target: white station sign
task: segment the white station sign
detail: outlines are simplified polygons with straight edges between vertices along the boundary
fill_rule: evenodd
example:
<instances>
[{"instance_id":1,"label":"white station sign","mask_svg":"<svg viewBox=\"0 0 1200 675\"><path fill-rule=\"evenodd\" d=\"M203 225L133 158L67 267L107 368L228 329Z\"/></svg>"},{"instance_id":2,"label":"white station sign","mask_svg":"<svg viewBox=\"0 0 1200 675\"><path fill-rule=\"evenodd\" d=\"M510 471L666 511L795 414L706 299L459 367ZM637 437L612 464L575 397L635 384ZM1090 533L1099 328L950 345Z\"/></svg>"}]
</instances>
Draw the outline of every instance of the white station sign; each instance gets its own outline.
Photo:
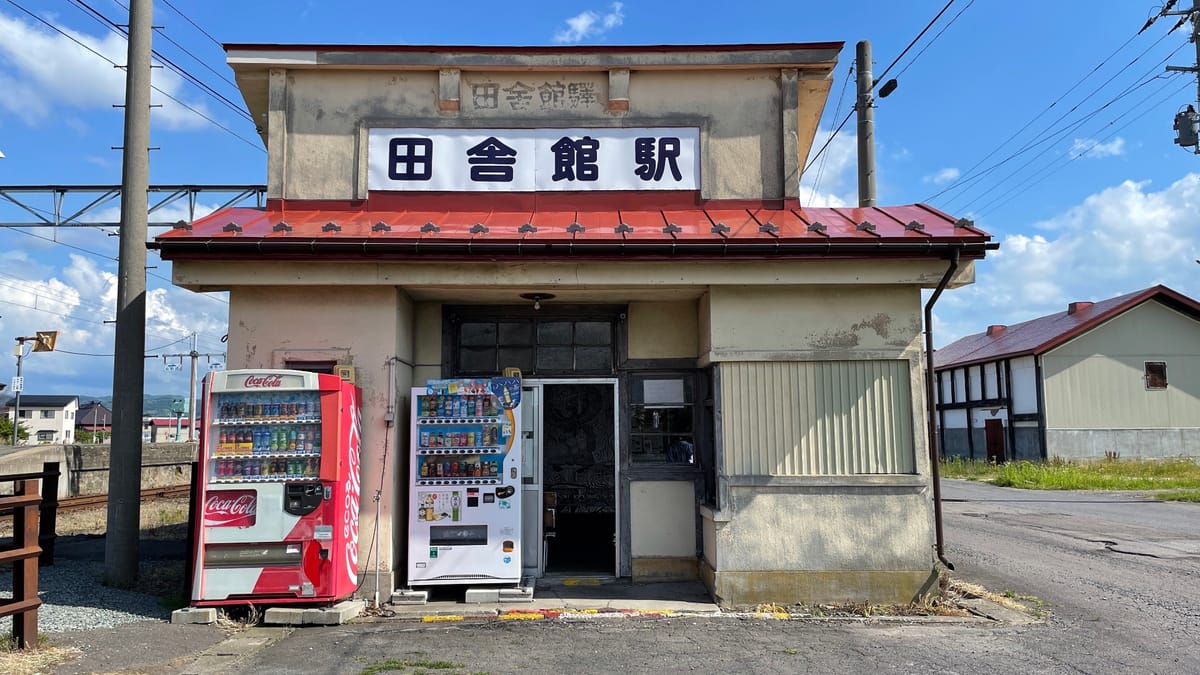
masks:
<instances>
[{"instance_id":1,"label":"white station sign","mask_svg":"<svg viewBox=\"0 0 1200 675\"><path fill-rule=\"evenodd\" d=\"M462 129L378 128L368 130L368 189L386 191L504 191L699 190L699 129L691 128Z\"/></svg>"}]
</instances>

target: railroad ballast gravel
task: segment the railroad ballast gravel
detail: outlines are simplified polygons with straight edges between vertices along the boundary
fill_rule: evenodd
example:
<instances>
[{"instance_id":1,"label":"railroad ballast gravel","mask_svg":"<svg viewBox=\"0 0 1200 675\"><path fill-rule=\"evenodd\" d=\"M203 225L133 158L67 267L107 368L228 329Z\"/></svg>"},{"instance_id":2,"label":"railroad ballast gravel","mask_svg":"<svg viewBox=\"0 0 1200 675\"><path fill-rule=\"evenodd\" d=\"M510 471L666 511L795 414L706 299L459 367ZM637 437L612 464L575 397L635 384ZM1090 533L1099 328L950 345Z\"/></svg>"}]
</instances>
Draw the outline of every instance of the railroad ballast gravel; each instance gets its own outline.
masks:
<instances>
[{"instance_id":1,"label":"railroad ballast gravel","mask_svg":"<svg viewBox=\"0 0 1200 675\"><path fill-rule=\"evenodd\" d=\"M104 628L140 621L169 619L170 612L158 597L134 591L122 590L106 586L101 582L104 566L102 562L79 560L57 560L54 565L38 568L38 591L43 603L38 610L38 630L43 633L56 633ZM11 566L0 570L0 598L11 599L13 583Z\"/></svg>"}]
</instances>

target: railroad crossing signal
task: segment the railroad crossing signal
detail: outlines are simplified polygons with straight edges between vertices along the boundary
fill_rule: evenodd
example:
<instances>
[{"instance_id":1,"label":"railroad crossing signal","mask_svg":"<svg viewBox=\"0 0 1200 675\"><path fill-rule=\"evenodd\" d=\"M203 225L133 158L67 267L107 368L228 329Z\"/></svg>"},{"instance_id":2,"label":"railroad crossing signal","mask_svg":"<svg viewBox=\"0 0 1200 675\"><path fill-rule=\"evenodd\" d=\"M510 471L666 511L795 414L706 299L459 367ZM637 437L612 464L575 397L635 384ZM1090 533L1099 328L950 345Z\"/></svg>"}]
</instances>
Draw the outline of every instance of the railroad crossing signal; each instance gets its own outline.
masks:
<instances>
[{"instance_id":1,"label":"railroad crossing signal","mask_svg":"<svg viewBox=\"0 0 1200 675\"><path fill-rule=\"evenodd\" d=\"M59 331L37 331L32 351L37 352L50 352L54 351Z\"/></svg>"}]
</instances>

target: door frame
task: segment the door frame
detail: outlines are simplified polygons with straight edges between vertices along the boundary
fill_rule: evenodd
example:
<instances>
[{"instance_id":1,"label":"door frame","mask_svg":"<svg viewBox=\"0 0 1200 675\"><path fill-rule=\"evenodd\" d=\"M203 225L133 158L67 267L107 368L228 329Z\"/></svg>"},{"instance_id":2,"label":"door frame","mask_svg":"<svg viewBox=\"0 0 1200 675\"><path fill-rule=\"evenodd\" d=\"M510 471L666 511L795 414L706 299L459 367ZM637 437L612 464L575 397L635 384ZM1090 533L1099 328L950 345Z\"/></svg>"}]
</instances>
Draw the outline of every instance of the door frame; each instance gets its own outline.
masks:
<instances>
[{"instance_id":1,"label":"door frame","mask_svg":"<svg viewBox=\"0 0 1200 675\"><path fill-rule=\"evenodd\" d=\"M522 386L538 388L538 403L544 405L546 385L586 384L606 384L612 386L613 408L613 432L614 494L614 557L611 574L613 578L619 577L622 547L621 534L621 477L620 450L621 446L620 425L621 415L619 394L620 390L619 377L565 377L563 378L532 378L522 380ZM537 451L539 455L537 466L537 493L536 500L539 516L536 520L537 526L538 556L536 577L540 578L546 575L544 549L545 545L543 523L541 513L544 488L544 416L539 409L535 434Z\"/></svg>"}]
</instances>

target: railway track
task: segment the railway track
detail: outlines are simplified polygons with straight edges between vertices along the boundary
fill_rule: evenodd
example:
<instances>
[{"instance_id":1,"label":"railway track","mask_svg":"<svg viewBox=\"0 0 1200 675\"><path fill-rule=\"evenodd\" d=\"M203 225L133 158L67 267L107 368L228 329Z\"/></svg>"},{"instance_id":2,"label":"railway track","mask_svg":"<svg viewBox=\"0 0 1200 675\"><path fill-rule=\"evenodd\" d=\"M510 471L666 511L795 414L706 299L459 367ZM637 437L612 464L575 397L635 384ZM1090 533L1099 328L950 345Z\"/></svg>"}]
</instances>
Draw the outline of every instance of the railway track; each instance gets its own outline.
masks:
<instances>
[{"instance_id":1,"label":"railway track","mask_svg":"<svg viewBox=\"0 0 1200 675\"><path fill-rule=\"evenodd\" d=\"M107 504L108 494L102 495L90 495L63 499L59 501L57 510L61 513L99 507ZM141 501L145 502L165 498L187 497L190 493L190 486L186 485L168 487L148 488L141 490Z\"/></svg>"}]
</instances>

